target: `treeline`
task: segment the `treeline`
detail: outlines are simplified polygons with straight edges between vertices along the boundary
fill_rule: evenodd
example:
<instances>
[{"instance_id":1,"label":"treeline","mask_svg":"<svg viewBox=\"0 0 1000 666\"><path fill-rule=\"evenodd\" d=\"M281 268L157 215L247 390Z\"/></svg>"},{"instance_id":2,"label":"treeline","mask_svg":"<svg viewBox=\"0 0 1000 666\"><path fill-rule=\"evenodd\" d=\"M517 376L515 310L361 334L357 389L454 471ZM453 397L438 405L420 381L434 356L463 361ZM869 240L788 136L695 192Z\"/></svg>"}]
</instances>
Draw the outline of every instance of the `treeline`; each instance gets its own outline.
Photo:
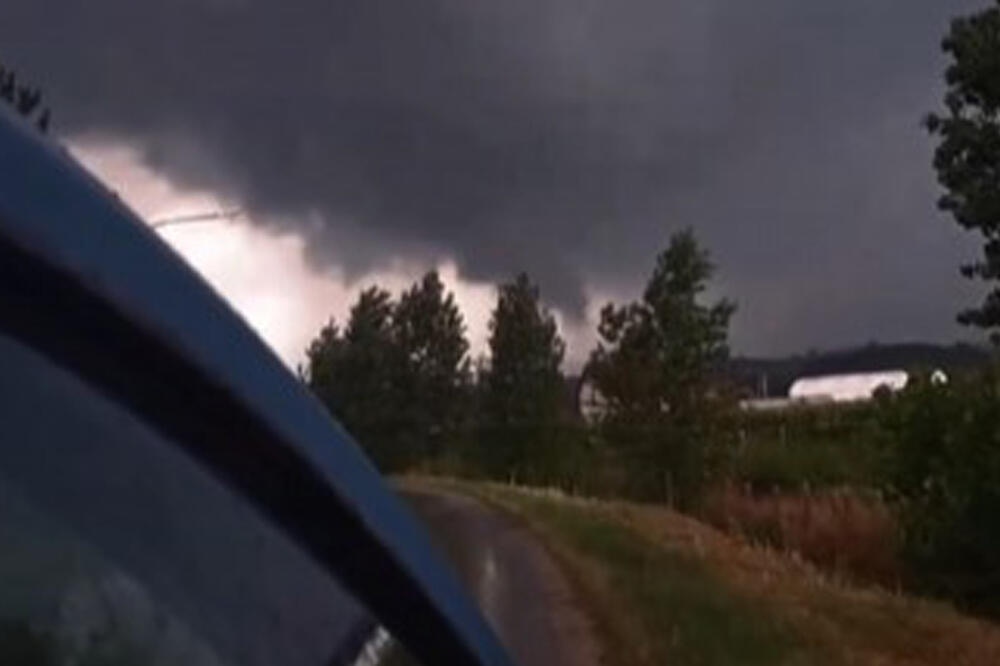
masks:
<instances>
[{"instance_id":1,"label":"treeline","mask_svg":"<svg viewBox=\"0 0 1000 666\"><path fill-rule=\"evenodd\" d=\"M332 319L309 346L304 377L314 392L349 430L382 470L398 471L441 455L472 422L475 401L473 376L463 319L452 294L446 292L437 272L430 272L395 300L389 292L374 286L363 291L350 311L349 319L343 330Z\"/></svg>"},{"instance_id":2,"label":"treeline","mask_svg":"<svg viewBox=\"0 0 1000 666\"><path fill-rule=\"evenodd\" d=\"M451 471L618 494L688 504L704 478L705 442L710 440L716 415L732 404L731 395L717 379L728 354L728 327L735 305L725 300L704 305L701 298L714 269L706 250L700 247L690 229L675 234L657 260L641 299L622 305L609 304L601 311L597 344L587 365L586 378L601 398L600 417L594 425L582 421L562 370L565 348L552 313L543 305L539 288L524 273L499 286L489 325L488 356L472 363L461 311L434 271L397 297L373 286L360 294L343 328L331 320L309 346L303 378L384 471L397 471L424 466L449 467Z\"/></svg>"},{"instance_id":3,"label":"treeline","mask_svg":"<svg viewBox=\"0 0 1000 666\"><path fill-rule=\"evenodd\" d=\"M361 293L343 329L331 320L309 347L304 378L383 470L394 472L417 468L556 487L572 492L663 502L696 512L707 489L735 483L755 493L810 492L843 485L880 495L892 508L910 586L946 596L977 610L1000 615L1000 523L1000 381L988 365L939 386L918 377L901 394L885 394L867 405L802 408L772 413L746 413L736 408L736 391L725 373L728 327L735 306L727 300L704 304L702 296L714 270L708 254L688 230L675 235L659 257L641 297L624 305L609 304L601 311L597 341L584 374L599 399L597 418L582 421L561 369L565 348L552 313L543 306L539 289L524 273L499 286L489 325L489 357L471 362L461 311L434 271L397 297L375 286Z\"/></svg>"},{"instance_id":4,"label":"treeline","mask_svg":"<svg viewBox=\"0 0 1000 666\"><path fill-rule=\"evenodd\" d=\"M689 230L674 235L658 258L642 294L632 303L607 305L601 312L597 342L583 374L598 398L594 418L583 420L561 369L565 348L552 313L543 305L539 288L524 273L499 286L489 324L488 357L471 359L464 321L456 301L433 271L396 297L377 286L362 291L343 326L330 320L309 347L302 377L380 467L389 473L417 469L561 488L569 492L664 502L696 513L707 490L737 484L756 494L810 492L845 486L883 497L895 517L909 586L949 597L972 609L1000 615L1000 523L1000 379L988 365L939 386L918 377L901 394L885 394L867 405L802 408L773 413L748 413L737 409L738 389L726 374L728 326L735 306L725 299L705 304L704 293L714 269L709 257Z\"/></svg>"}]
</instances>

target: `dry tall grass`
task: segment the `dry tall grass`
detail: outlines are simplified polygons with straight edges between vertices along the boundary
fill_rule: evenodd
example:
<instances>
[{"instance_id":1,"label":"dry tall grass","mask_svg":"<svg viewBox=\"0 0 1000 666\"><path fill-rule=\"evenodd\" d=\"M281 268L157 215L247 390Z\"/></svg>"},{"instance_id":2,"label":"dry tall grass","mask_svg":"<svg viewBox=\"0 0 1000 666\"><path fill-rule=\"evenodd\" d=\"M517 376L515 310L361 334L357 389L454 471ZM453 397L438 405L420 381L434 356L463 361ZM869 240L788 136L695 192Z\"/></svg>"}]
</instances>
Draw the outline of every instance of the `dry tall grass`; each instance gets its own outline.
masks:
<instances>
[{"instance_id":1,"label":"dry tall grass","mask_svg":"<svg viewBox=\"0 0 1000 666\"><path fill-rule=\"evenodd\" d=\"M887 506L877 497L846 489L813 493L776 493L765 495L754 494L749 489L726 485L709 492L703 510L705 519L717 527L742 535L752 542L795 553L825 569L859 580L879 583L889 588L897 586L900 575L893 518Z\"/></svg>"}]
</instances>

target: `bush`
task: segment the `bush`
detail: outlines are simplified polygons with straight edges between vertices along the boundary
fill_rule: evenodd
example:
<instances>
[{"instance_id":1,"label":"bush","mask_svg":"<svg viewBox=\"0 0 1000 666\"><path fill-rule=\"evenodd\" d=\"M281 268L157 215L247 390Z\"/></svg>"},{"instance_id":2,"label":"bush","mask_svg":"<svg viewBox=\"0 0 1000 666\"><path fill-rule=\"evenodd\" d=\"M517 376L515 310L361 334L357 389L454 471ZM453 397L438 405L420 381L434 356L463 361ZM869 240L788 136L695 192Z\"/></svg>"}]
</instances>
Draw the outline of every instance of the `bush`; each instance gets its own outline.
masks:
<instances>
[{"instance_id":1,"label":"bush","mask_svg":"<svg viewBox=\"0 0 1000 666\"><path fill-rule=\"evenodd\" d=\"M471 426L453 438L452 442L445 447L444 455L432 461L421 461L416 468L472 478L487 478L499 481L541 486L555 486L574 493L599 494L599 488L607 484L602 479L603 462L607 457L603 444L593 431L582 424L565 423L494 426L486 425Z\"/></svg>"},{"instance_id":2,"label":"bush","mask_svg":"<svg viewBox=\"0 0 1000 666\"><path fill-rule=\"evenodd\" d=\"M709 424L680 425L664 423L649 427L608 423L600 429L601 436L621 466L623 473L622 483L615 494L634 500L660 502L685 510L691 510L699 504L708 482L716 472L718 467L711 442L715 439L709 429Z\"/></svg>"},{"instance_id":3,"label":"bush","mask_svg":"<svg viewBox=\"0 0 1000 666\"><path fill-rule=\"evenodd\" d=\"M914 381L905 391L882 402L883 428L888 439L887 494L897 506L904 556L909 566L912 586L949 597L969 609L995 616L1000 615L1000 374L995 367L977 376L938 386L928 381Z\"/></svg>"},{"instance_id":4,"label":"bush","mask_svg":"<svg viewBox=\"0 0 1000 666\"><path fill-rule=\"evenodd\" d=\"M727 438L724 448L724 475L727 481L749 487L755 492L793 491L848 486L870 488L879 485L883 438L880 433L876 409L871 404L795 408L778 412L740 413L727 428Z\"/></svg>"}]
</instances>

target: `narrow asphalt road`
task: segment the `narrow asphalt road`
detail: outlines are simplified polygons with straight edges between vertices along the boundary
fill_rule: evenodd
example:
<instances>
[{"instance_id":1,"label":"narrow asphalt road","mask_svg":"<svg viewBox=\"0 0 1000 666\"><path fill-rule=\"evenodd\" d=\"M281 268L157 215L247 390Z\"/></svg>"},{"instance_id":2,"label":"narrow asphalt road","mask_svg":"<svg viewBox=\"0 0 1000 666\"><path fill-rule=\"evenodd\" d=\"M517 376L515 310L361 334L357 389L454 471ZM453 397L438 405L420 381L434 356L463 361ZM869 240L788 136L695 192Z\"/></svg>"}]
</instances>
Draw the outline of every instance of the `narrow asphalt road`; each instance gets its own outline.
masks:
<instances>
[{"instance_id":1,"label":"narrow asphalt road","mask_svg":"<svg viewBox=\"0 0 1000 666\"><path fill-rule=\"evenodd\" d=\"M402 493L426 524L432 537L452 563L518 666L598 666L599 653L587 620L574 601L569 584L546 550L529 531L515 519L468 497L450 493L407 489Z\"/></svg>"}]
</instances>

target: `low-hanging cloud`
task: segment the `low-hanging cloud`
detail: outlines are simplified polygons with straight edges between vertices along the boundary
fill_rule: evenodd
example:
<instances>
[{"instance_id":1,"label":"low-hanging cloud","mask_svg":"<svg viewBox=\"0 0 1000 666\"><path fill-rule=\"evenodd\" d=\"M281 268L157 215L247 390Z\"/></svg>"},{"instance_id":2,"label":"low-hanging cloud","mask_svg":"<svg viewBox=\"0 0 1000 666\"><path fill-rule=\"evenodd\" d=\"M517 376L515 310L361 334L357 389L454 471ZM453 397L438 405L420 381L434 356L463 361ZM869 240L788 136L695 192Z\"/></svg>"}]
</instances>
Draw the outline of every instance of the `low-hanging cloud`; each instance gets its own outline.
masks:
<instances>
[{"instance_id":1,"label":"low-hanging cloud","mask_svg":"<svg viewBox=\"0 0 1000 666\"><path fill-rule=\"evenodd\" d=\"M549 300L571 315L584 312L587 285L635 286L670 232L690 224L713 251L722 269L722 287L744 305L737 329L744 347L765 351L870 338L953 336L952 313L970 297L954 270L971 247L935 212L929 143L918 123L940 96L941 59L937 47L949 17L982 4L963 0L847 0L837 3L804 3L798 0L408 0L265 2L237 0L38 2L5 8L0 28L0 55L44 85L55 112L56 130L68 136L102 134L128 141L176 183L214 190L242 201L261 221L304 236L312 263L362 273L401 256L433 263L450 259L469 280L496 280L523 268L540 282Z\"/></svg>"}]
</instances>

